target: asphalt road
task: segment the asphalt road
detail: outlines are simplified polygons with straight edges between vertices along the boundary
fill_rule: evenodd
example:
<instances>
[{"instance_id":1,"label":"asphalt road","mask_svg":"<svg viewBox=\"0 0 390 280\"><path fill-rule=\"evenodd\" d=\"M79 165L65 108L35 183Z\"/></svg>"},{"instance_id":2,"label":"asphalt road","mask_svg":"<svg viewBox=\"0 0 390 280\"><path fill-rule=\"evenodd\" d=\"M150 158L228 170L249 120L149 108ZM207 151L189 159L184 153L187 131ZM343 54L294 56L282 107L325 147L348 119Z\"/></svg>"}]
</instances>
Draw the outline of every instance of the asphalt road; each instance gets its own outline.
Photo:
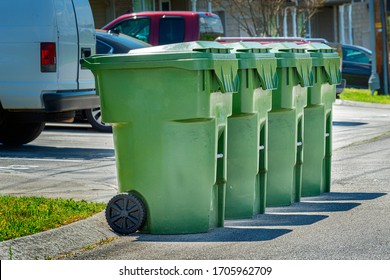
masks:
<instances>
[{"instance_id":1,"label":"asphalt road","mask_svg":"<svg viewBox=\"0 0 390 280\"><path fill-rule=\"evenodd\" d=\"M390 186L390 136L385 134L390 131L390 111L387 107L373 108L364 108L336 103L334 107L334 124L333 137L334 143L332 192L317 197L303 198L301 202L288 207L268 208L266 214L247 220L226 221L225 227L212 230L204 234L176 235L157 235L139 234L123 237L116 236L104 221L103 215L97 215L89 225L78 223L79 228L77 233L68 227L64 230L47 233L51 237L44 240L43 252L35 252L35 258L56 257L49 253L49 247L61 247L61 243L49 244L48 240L56 240L56 232L65 243L81 241L79 248L108 237L117 237L114 241L91 250L75 251L63 258L74 259L258 259L390 259L390 198L389 194ZM111 134L98 133L84 127L78 128L61 128L52 125L35 141L19 150L10 150L0 146L0 193L18 195L42 195L50 197L71 197L90 200L107 201L117 193L114 154ZM38 241L31 237L27 239L32 249ZM34 256L25 252L24 259ZM60 254L60 250L51 250ZM22 251L19 258L23 258Z\"/></svg>"},{"instance_id":2,"label":"asphalt road","mask_svg":"<svg viewBox=\"0 0 390 280\"><path fill-rule=\"evenodd\" d=\"M64 125L56 124L49 124L41 136L31 143L20 148L14 149L7 148L0 145L0 193L15 195L39 195L47 197L57 197L82 199L90 201L101 201L108 202L112 196L117 195L117 181L112 134L96 132L87 124L68 124ZM369 139L390 131L390 110L382 105L377 108L368 108L342 105L339 100L334 106L333 113L333 149L336 150L351 144Z\"/></svg>"},{"instance_id":3,"label":"asphalt road","mask_svg":"<svg viewBox=\"0 0 390 280\"><path fill-rule=\"evenodd\" d=\"M376 140L350 146L335 152L333 162L333 177L332 192L317 197L305 198L289 207L269 208L265 215L258 215L254 219L227 221L224 228L218 228L204 234L180 235L151 235L137 234L119 238L108 244L68 257L70 259L96 260L100 259L147 260L158 259L249 259L303 260L308 259L313 260L358 259L363 260L390 259L390 181L390 136L388 135Z\"/></svg>"},{"instance_id":4,"label":"asphalt road","mask_svg":"<svg viewBox=\"0 0 390 280\"><path fill-rule=\"evenodd\" d=\"M48 124L41 136L31 143L20 148L11 148L0 146L0 176L1 180L0 189L0 194L23 195L38 195L52 198L57 197L83 199L89 201L101 201L106 202L117 193L116 180L115 154L111 133L102 133L94 131L90 126L81 124L68 124L64 125L58 124Z\"/></svg>"}]
</instances>

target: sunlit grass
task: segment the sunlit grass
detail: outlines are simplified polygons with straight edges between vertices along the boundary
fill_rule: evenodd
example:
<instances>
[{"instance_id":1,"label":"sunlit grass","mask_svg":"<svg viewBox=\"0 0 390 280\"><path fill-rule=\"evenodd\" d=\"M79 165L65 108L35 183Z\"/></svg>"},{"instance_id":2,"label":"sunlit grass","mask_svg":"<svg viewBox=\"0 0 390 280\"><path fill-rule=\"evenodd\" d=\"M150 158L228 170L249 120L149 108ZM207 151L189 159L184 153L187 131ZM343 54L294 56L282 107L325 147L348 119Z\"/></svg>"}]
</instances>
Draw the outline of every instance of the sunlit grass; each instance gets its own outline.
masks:
<instances>
[{"instance_id":1,"label":"sunlit grass","mask_svg":"<svg viewBox=\"0 0 390 280\"><path fill-rule=\"evenodd\" d=\"M384 104L390 104L390 95L379 95L376 91L372 96L370 90L360 89L346 88L339 96L340 100L345 100L361 102L377 103Z\"/></svg>"},{"instance_id":2,"label":"sunlit grass","mask_svg":"<svg viewBox=\"0 0 390 280\"><path fill-rule=\"evenodd\" d=\"M0 196L0 242L3 241L37 233L71 223L86 218L103 210L107 204L104 203L94 203L83 201L76 201L72 199L51 199L40 197L24 197Z\"/></svg>"}]
</instances>

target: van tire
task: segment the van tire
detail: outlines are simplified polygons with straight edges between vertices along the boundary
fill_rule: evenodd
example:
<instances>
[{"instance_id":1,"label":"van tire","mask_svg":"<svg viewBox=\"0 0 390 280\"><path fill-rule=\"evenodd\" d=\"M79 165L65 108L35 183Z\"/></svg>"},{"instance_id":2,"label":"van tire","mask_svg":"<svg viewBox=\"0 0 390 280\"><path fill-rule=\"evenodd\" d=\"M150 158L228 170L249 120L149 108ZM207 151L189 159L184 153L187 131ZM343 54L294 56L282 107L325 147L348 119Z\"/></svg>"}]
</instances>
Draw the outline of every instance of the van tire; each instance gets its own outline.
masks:
<instances>
[{"instance_id":1,"label":"van tire","mask_svg":"<svg viewBox=\"0 0 390 280\"><path fill-rule=\"evenodd\" d=\"M36 139L40 135L43 130L45 126L45 122L25 122L27 123L20 122L16 122L8 119L0 122L0 141L3 145L14 146L20 146L28 143Z\"/></svg>"}]
</instances>

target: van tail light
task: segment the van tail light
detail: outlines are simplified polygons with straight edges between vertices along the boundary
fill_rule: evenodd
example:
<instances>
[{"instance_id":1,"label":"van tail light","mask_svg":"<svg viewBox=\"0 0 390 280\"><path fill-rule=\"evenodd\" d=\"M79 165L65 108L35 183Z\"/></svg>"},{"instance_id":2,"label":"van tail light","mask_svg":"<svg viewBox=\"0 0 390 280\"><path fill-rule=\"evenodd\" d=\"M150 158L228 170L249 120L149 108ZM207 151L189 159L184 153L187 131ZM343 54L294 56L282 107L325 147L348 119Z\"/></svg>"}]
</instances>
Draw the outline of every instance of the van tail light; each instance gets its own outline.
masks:
<instances>
[{"instance_id":1,"label":"van tail light","mask_svg":"<svg viewBox=\"0 0 390 280\"><path fill-rule=\"evenodd\" d=\"M56 72L56 44L53 42L42 42L40 51L41 55L41 72Z\"/></svg>"}]
</instances>

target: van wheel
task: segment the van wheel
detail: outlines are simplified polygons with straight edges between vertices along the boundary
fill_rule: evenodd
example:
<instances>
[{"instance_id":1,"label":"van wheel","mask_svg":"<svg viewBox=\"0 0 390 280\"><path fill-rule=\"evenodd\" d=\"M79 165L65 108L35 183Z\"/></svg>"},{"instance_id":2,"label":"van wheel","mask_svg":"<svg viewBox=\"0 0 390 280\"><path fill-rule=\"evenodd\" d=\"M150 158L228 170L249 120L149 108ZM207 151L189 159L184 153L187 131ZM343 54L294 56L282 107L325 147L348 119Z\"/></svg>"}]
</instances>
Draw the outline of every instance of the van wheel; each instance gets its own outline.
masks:
<instances>
[{"instance_id":1,"label":"van wheel","mask_svg":"<svg viewBox=\"0 0 390 280\"><path fill-rule=\"evenodd\" d=\"M85 111L85 115L88 121L91 125L94 128L99 131L104 132L112 132L112 128L111 125L107 124L102 121L102 116L100 107L96 107L98 108L94 108L86 110Z\"/></svg>"},{"instance_id":2,"label":"van wheel","mask_svg":"<svg viewBox=\"0 0 390 280\"><path fill-rule=\"evenodd\" d=\"M26 122L28 123L16 122L9 119L3 120L0 124L0 143L10 146L18 146L29 143L34 140L40 135L43 130L45 126L45 122Z\"/></svg>"},{"instance_id":3,"label":"van wheel","mask_svg":"<svg viewBox=\"0 0 390 280\"><path fill-rule=\"evenodd\" d=\"M106 219L110 227L116 232L120 234L130 234L135 232L141 228L144 224L146 217L146 210L144 204L141 199L134 194L130 193L126 194L122 193L115 196L108 202L106 209Z\"/></svg>"}]
</instances>

